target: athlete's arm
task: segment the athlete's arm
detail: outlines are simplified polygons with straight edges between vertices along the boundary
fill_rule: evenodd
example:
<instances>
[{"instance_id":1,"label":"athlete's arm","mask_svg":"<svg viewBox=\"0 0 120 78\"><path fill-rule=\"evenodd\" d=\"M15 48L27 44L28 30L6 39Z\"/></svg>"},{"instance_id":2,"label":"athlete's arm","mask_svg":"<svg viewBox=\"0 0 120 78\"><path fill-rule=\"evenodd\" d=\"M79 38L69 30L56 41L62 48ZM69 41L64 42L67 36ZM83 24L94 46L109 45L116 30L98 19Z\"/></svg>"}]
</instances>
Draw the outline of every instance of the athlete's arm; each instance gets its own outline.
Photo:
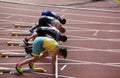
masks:
<instances>
[{"instance_id":1,"label":"athlete's arm","mask_svg":"<svg viewBox=\"0 0 120 78\"><path fill-rule=\"evenodd\" d=\"M56 56L58 54L58 50L56 50L53 52L52 59L52 73L55 74L55 68Z\"/></svg>"},{"instance_id":2,"label":"athlete's arm","mask_svg":"<svg viewBox=\"0 0 120 78\"><path fill-rule=\"evenodd\" d=\"M37 37L38 35L39 34L35 33L34 34L28 37L27 39L29 42L29 40Z\"/></svg>"}]
</instances>

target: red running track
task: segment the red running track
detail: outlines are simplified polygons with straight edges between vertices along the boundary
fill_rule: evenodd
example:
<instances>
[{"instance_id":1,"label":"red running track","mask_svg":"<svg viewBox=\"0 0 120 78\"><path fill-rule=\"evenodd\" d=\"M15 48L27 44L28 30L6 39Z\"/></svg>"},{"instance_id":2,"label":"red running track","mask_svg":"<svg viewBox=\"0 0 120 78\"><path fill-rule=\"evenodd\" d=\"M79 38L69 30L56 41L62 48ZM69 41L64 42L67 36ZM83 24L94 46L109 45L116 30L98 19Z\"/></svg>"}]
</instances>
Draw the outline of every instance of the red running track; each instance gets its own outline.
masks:
<instances>
[{"instance_id":1,"label":"red running track","mask_svg":"<svg viewBox=\"0 0 120 78\"><path fill-rule=\"evenodd\" d=\"M57 13L64 16L68 21L66 25L64 26L68 32L64 33L69 37L67 42L65 43L61 43L61 45L63 45L67 47L69 47L68 52L68 56L65 60L61 58L59 58L59 78L119 78L120 76L120 34L120 15L119 13L120 7L119 7L108 2L107 1L101 2L87 3L89 4L82 5L79 3L83 1L81 0L75 0L75 3L71 0L67 1L68 0L60 0L65 2L62 3L54 0L51 0L55 2L51 3L50 3L45 1L40 2L40 0L34 0L34 2L31 0L26 0L27 4L25 5L24 6L22 1L18 1L22 3L17 4L0 2L0 52L11 52L24 53L24 51L23 47L17 46L7 46L6 41L11 41L22 42L22 41L26 36L11 36L10 32L14 31L21 32L28 32L28 28L16 28L15 29L14 24L18 23L21 24L33 24L37 23L41 10L48 9L52 10ZM37 67L42 67L46 69L47 71L48 72L43 74L39 73L25 73L22 75L18 76L14 75L10 75L9 73L5 73L1 75L0 74L0 78L27 78L53 78L52 74L51 73L51 67L50 62L51 62L50 58L47 58L40 61L37 61L36 66ZM14 68L16 63L21 61L25 59L24 57L12 57L6 58L0 57L0 67L10 67ZM53 6L56 4L57 5L67 5L61 8L57 6ZM41 4L47 4L49 3L50 5L51 6L46 5L42 6ZM27 6L28 3L33 3L28 5ZM27 65L23 66L27 68ZM12 0L15 1L17 0ZM85 8L87 9L82 9Z\"/></svg>"}]
</instances>

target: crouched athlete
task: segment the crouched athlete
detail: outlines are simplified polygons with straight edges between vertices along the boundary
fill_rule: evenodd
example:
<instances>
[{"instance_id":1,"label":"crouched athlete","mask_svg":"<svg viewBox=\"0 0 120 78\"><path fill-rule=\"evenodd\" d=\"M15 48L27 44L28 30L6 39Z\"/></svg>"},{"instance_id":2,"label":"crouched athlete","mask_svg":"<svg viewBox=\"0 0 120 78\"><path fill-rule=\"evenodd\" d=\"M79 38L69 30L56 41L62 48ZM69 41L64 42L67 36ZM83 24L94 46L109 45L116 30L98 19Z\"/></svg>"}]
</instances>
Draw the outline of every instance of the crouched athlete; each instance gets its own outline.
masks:
<instances>
[{"instance_id":1,"label":"crouched athlete","mask_svg":"<svg viewBox=\"0 0 120 78\"><path fill-rule=\"evenodd\" d=\"M58 42L53 39L46 37L37 37L34 41L33 43L32 52L33 57L26 59L21 62L16 64L16 67L15 67L17 71L19 74L23 74L22 66L26 64L28 64L31 69L34 69L34 63L38 60L40 60L48 56L50 51L51 54L52 52L52 64L51 62L52 66L52 73L55 73L55 65L56 55L63 56L65 59L67 56L67 49L61 47L58 43Z\"/></svg>"}]
</instances>

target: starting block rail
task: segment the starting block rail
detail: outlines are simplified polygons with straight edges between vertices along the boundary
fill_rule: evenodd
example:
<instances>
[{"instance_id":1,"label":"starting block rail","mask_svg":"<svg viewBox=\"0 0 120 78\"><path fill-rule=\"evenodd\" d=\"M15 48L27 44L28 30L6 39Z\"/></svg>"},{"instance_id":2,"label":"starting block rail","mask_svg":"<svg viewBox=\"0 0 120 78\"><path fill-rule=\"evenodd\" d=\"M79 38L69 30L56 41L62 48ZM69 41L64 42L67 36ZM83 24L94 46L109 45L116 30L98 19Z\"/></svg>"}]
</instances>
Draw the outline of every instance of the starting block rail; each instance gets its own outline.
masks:
<instances>
[{"instance_id":1,"label":"starting block rail","mask_svg":"<svg viewBox=\"0 0 120 78\"><path fill-rule=\"evenodd\" d=\"M26 45L22 42L20 42L8 41L7 44L9 46L24 46ZM32 43L34 42L29 42L30 45L34 44Z\"/></svg>"},{"instance_id":2,"label":"starting block rail","mask_svg":"<svg viewBox=\"0 0 120 78\"><path fill-rule=\"evenodd\" d=\"M23 70L23 72L38 72L45 73L47 71L43 68L36 68L32 69L28 68L22 68ZM0 67L0 72L5 73L10 73L12 71L16 71L16 69L14 68L8 68Z\"/></svg>"},{"instance_id":3,"label":"starting block rail","mask_svg":"<svg viewBox=\"0 0 120 78\"><path fill-rule=\"evenodd\" d=\"M14 36L28 36L33 35L31 33L19 32L11 32L11 35Z\"/></svg>"},{"instance_id":4,"label":"starting block rail","mask_svg":"<svg viewBox=\"0 0 120 78\"><path fill-rule=\"evenodd\" d=\"M5 53L0 53L1 57L25 57L25 53L11 53L3 52Z\"/></svg>"},{"instance_id":5,"label":"starting block rail","mask_svg":"<svg viewBox=\"0 0 120 78\"><path fill-rule=\"evenodd\" d=\"M31 28L33 26L35 25L26 24L28 25L26 25L18 24L14 24L15 28Z\"/></svg>"}]
</instances>

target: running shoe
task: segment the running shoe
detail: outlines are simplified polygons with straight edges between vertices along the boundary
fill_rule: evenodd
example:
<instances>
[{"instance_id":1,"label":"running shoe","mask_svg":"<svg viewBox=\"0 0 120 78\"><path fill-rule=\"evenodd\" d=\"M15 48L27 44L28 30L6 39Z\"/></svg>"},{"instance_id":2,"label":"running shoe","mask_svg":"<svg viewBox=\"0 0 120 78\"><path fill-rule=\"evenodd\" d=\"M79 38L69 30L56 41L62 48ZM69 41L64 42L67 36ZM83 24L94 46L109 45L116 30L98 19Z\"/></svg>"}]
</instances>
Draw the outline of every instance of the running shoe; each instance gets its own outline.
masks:
<instances>
[{"instance_id":1,"label":"running shoe","mask_svg":"<svg viewBox=\"0 0 120 78\"><path fill-rule=\"evenodd\" d=\"M17 71L19 74L23 74L23 70L21 66L18 65L20 64L16 64L16 67L15 67Z\"/></svg>"},{"instance_id":2,"label":"running shoe","mask_svg":"<svg viewBox=\"0 0 120 78\"><path fill-rule=\"evenodd\" d=\"M23 40L25 46L29 46L28 39L27 41L25 37L25 40Z\"/></svg>"},{"instance_id":3,"label":"running shoe","mask_svg":"<svg viewBox=\"0 0 120 78\"><path fill-rule=\"evenodd\" d=\"M30 69L34 69L35 65L34 67L34 63L30 63L32 64L28 64Z\"/></svg>"}]
</instances>

